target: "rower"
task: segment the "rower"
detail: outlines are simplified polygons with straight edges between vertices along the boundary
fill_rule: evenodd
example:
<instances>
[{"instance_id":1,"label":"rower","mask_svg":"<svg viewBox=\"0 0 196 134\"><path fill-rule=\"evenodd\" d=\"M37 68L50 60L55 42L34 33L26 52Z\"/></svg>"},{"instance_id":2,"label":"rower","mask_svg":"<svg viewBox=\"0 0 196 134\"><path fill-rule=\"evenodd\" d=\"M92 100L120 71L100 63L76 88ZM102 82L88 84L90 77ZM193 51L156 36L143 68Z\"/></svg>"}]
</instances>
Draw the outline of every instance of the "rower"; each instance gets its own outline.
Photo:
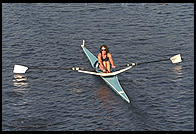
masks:
<instances>
[{"instance_id":1,"label":"rower","mask_svg":"<svg viewBox=\"0 0 196 134\"><path fill-rule=\"evenodd\" d=\"M100 48L100 52L97 57L98 57L99 69L101 70L105 73L110 73L111 71L111 67L113 68L117 67L114 65L114 62L112 58L112 54L110 53L108 48L107 45L102 45Z\"/></svg>"}]
</instances>

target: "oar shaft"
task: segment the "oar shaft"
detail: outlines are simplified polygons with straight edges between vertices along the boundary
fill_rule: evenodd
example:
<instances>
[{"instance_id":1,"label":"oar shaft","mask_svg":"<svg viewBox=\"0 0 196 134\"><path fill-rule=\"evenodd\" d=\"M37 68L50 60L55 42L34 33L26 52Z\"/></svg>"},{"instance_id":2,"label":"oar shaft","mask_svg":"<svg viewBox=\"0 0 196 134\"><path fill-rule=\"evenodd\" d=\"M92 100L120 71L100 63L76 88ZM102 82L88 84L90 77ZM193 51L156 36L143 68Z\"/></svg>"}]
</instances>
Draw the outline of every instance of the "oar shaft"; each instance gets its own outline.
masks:
<instances>
[{"instance_id":1,"label":"oar shaft","mask_svg":"<svg viewBox=\"0 0 196 134\"><path fill-rule=\"evenodd\" d=\"M166 58L168 59L163 59L151 61L144 62L136 63L136 65L146 64L151 63L164 61L168 61L170 59Z\"/></svg>"},{"instance_id":2,"label":"oar shaft","mask_svg":"<svg viewBox=\"0 0 196 134\"><path fill-rule=\"evenodd\" d=\"M13 72L16 73L25 73L28 69L32 69L45 70L72 70L72 68L70 67L65 67L67 68L63 67L46 67L32 66L27 67L22 65L14 65L14 69Z\"/></svg>"},{"instance_id":3,"label":"oar shaft","mask_svg":"<svg viewBox=\"0 0 196 134\"><path fill-rule=\"evenodd\" d=\"M65 68L66 67L42 67L34 66L30 66L29 69L38 69L42 70L40 69L51 70L71 70L73 68L69 67Z\"/></svg>"}]
</instances>

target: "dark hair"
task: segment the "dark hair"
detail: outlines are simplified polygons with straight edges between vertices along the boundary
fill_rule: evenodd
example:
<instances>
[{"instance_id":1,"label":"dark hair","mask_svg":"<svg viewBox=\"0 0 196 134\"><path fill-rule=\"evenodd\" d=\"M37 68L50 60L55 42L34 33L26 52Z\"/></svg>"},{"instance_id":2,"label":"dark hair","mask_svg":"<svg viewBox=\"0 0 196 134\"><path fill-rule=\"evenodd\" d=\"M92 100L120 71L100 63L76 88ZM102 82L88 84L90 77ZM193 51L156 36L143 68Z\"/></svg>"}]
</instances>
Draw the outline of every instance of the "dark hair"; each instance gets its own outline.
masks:
<instances>
[{"instance_id":1,"label":"dark hair","mask_svg":"<svg viewBox=\"0 0 196 134\"><path fill-rule=\"evenodd\" d=\"M101 53L102 51L101 52L102 47L105 47L106 48L106 52L109 53L109 49L108 49L107 45L103 44L102 46L101 44L100 51Z\"/></svg>"}]
</instances>

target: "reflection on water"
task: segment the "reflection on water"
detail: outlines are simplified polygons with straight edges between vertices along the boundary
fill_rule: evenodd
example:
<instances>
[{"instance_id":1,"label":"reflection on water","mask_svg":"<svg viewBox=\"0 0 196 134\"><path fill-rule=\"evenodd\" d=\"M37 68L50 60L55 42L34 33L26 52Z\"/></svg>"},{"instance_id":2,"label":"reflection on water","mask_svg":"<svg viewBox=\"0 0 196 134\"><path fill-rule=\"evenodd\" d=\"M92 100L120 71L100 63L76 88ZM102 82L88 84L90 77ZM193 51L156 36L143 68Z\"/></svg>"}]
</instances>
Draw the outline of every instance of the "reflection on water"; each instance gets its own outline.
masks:
<instances>
[{"instance_id":1,"label":"reflection on water","mask_svg":"<svg viewBox=\"0 0 196 134\"><path fill-rule=\"evenodd\" d=\"M173 72L178 75L182 75L182 66L180 65L176 66L175 65L172 69Z\"/></svg>"},{"instance_id":2,"label":"reflection on water","mask_svg":"<svg viewBox=\"0 0 196 134\"><path fill-rule=\"evenodd\" d=\"M175 65L172 69L172 70L175 74L175 78L172 79L173 82L177 82L182 81L182 76L183 78L182 74L183 76L182 70L182 66L180 65L176 66Z\"/></svg>"},{"instance_id":3,"label":"reflection on water","mask_svg":"<svg viewBox=\"0 0 196 134\"><path fill-rule=\"evenodd\" d=\"M104 108L108 108L109 105L113 105L110 103L115 101L112 100L112 95L113 95L111 91L108 90L110 89L105 86L101 86L98 91L97 98L102 101Z\"/></svg>"},{"instance_id":4,"label":"reflection on water","mask_svg":"<svg viewBox=\"0 0 196 134\"><path fill-rule=\"evenodd\" d=\"M97 97L102 100L103 100L103 101L109 97L109 91L105 88L107 87L101 86L103 87L100 87Z\"/></svg>"},{"instance_id":5,"label":"reflection on water","mask_svg":"<svg viewBox=\"0 0 196 134\"><path fill-rule=\"evenodd\" d=\"M21 74L14 74L13 85L16 87L18 87L13 90L16 92L24 93L29 90L26 88L28 87L28 83L27 78L25 75Z\"/></svg>"}]
</instances>

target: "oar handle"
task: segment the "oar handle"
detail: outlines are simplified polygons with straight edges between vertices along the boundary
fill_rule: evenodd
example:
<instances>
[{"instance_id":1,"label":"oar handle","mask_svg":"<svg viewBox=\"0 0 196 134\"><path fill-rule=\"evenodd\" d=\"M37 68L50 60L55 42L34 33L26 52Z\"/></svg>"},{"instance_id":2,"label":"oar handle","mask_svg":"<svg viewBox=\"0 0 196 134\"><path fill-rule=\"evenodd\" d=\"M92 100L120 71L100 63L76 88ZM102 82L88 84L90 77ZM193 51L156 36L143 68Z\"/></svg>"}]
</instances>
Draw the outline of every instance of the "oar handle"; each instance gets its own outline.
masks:
<instances>
[{"instance_id":1,"label":"oar handle","mask_svg":"<svg viewBox=\"0 0 196 134\"><path fill-rule=\"evenodd\" d=\"M95 69L89 68L76 67L72 67L71 69L76 71L80 70L84 70L93 71L91 72L95 71Z\"/></svg>"}]
</instances>

